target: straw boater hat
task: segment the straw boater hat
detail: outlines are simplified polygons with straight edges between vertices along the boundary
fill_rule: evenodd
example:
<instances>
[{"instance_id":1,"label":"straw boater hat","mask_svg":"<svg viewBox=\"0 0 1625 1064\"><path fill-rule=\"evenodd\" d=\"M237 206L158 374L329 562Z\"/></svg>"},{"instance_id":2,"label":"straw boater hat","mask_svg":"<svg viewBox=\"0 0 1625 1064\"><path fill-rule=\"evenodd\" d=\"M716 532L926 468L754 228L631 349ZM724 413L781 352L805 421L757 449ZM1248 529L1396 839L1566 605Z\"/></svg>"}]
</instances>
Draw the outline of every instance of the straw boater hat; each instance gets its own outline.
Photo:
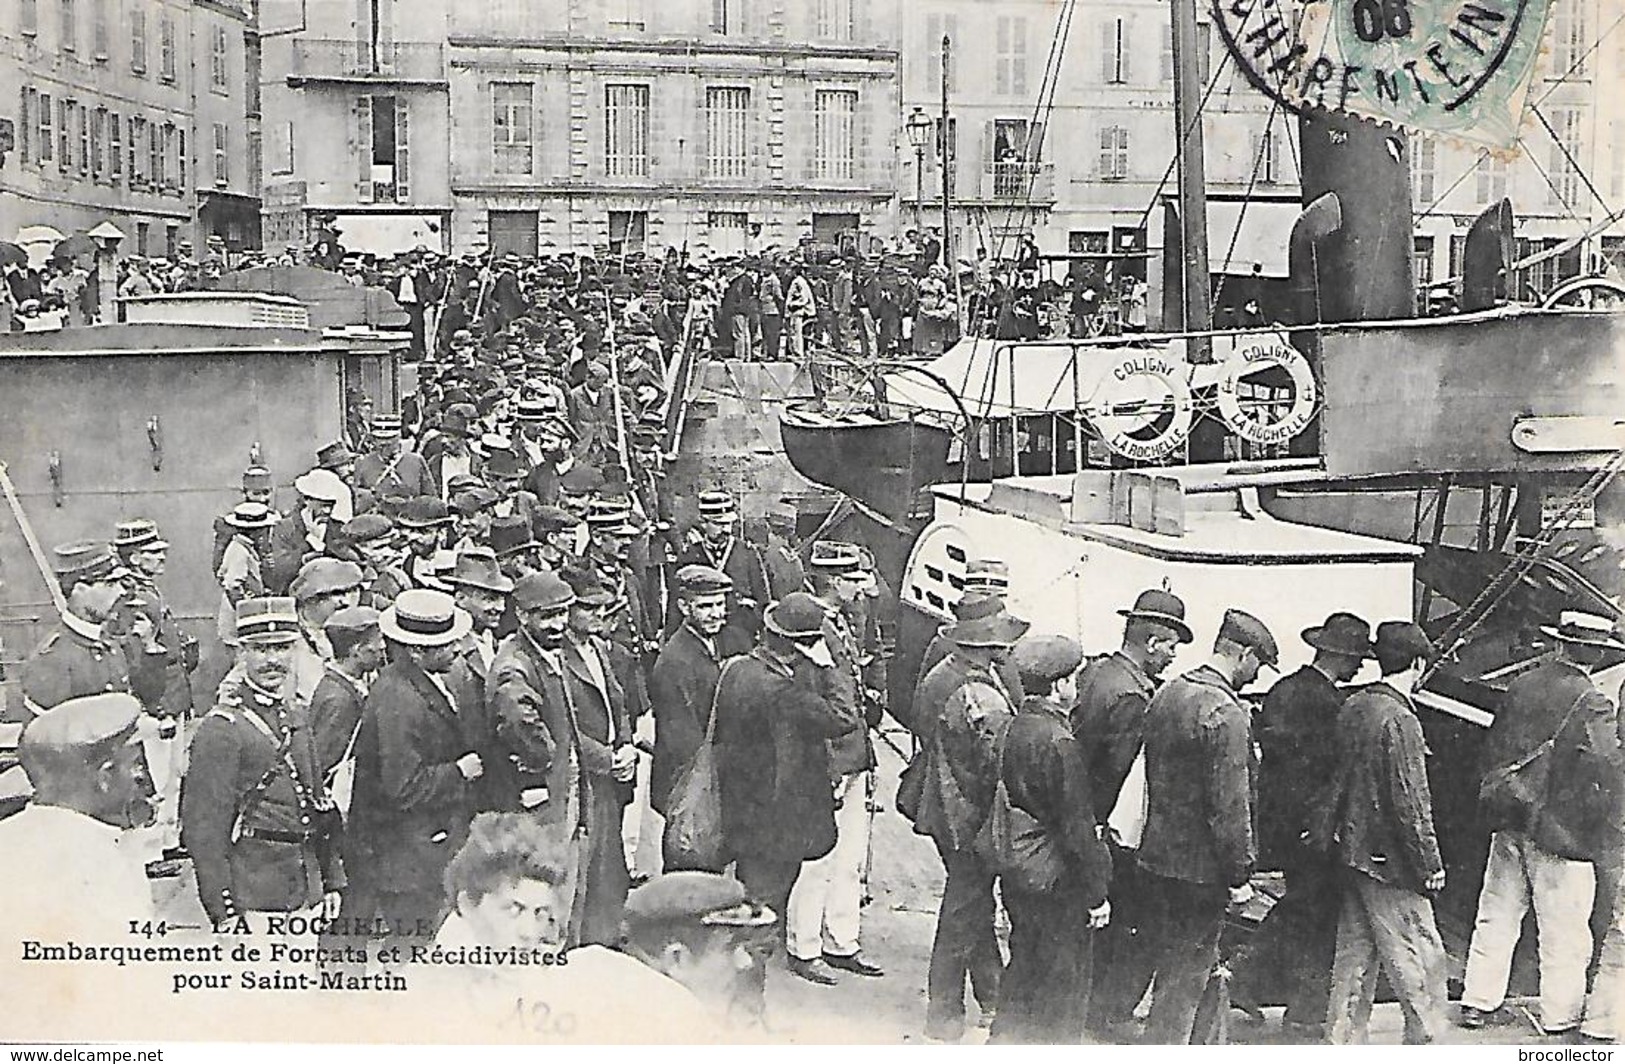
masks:
<instances>
[{"instance_id":1,"label":"straw boater hat","mask_svg":"<svg viewBox=\"0 0 1625 1064\"><path fill-rule=\"evenodd\" d=\"M1625 652L1625 644L1620 641L1612 623L1607 618L1582 611L1562 611L1557 627L1539 626L1542 633L1565 642Z\"/></svg>"},{"instance_id":2,"label":"straw boater hat","mask_svg":"<svg viewBox=\"0 0 1625 1064\"><path fill-rule=\"evenodd\" d=\"M379 619L379 629L389 640L411 646L436 647L458 642L471 631L472 623L470 615L456 606L452 597L446 593L425 589L410 589L400 593L392 605L383 611Z\"/></svg>"},{"instance_id":3,"label":"straw boater hat","mask_svg":"<svg viewBox=\"0 0 1625 1064\"><path fill-rule=\"evenodd\" d=\"M223 522L237 530L250 531L271 528L278 522L278 517L269 507L261 503L243 502L222 518Z\"/></svg>"}]
</instances>

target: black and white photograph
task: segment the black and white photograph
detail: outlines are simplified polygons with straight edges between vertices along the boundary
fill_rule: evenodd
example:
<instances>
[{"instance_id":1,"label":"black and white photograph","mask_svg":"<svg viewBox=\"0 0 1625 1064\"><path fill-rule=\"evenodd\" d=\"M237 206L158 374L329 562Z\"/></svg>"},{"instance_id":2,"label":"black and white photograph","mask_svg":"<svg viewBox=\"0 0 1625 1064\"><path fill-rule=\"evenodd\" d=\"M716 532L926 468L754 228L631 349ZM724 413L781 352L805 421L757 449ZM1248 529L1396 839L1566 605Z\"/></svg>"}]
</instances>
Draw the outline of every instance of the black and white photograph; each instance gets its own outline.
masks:
<instances>
[{"instance_id":1,"label":"black and white photograph","mask_svg":"<svg viewBox=\"0 0 1625 1064\"><path fill-rule=\"evenodd\" d=\"M1086 1045L1138 1056L1157 1046L1494 1046L1506 1060L1609 1060L1625 1017L1625 0L0 0L0 1043L52 1047L256 1049L572 1045Z\"/></svg>"}]
</instances>

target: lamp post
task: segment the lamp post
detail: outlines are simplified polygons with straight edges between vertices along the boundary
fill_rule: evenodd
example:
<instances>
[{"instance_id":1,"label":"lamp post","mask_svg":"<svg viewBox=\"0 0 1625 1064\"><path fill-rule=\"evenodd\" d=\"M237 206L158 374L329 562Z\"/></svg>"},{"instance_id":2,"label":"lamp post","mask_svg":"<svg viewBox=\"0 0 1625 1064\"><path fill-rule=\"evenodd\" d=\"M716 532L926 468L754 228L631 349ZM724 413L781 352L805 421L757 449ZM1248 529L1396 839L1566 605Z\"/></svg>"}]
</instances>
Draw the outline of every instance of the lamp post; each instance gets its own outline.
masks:
<instances>
[{"instance_id":1,"label":"lamp post","mask_svg":"<svg viewBox=\"0 0 1625 1064\"><path fill-rule=\"evenodd\" d=\"M906 134L916 156L916 198L914 206L914 225L917 230L922 227L923 193L923 157L925 145L930 134L932 123L921 106L915 106L905 125Z\"/></svg>"}]
</instances>

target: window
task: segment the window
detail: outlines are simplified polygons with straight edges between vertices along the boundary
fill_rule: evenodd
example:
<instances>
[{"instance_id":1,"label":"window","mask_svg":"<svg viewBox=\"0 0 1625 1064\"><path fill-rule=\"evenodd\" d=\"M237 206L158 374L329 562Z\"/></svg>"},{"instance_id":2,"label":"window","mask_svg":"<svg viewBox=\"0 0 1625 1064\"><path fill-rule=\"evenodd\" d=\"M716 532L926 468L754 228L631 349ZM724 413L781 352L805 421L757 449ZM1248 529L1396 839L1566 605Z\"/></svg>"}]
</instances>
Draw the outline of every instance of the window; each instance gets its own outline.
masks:
<instances>
[{"instance_id":1,"label":"window","mask_svg":"<svg viewBox=\"0 0 1625 1064\"><path fill-rule=\"evenodd\" d=\"M1413 255L1416 279L1419 286L1430 285L1434 278L1434 266L1433 262L1435 241L1432 235L1416 235L1413 241Z\"/></svg>"},{"instance_id":2,"label":"window","mask_svg":"<svg viewBox=\"0 0 1625 1064\"><path fill-rule=\"evenodd\" d=\"M92 0L93 6L92 14L93 24L93 57L98 61L108 60L110 46L109 39L108 0Z\"/></svg>"},{"instance_id":3,"label":"window","mask_svg":"<svg viewBox=\"0 0 1625 1064\"><path fill-rule=\"evenodd\" d=\"M72 112L77 105L74 101L58 99L57 126L58 137L57 150L57 158L59 169L65 172L71 169L73 138L71 124Z\"/></svg>"},{"instance_id":4,"label":"window","mask_svg":"<svg viewBox=\"0 0 1625 1064\"><path fill-rule=\"evenodd\" d=\"M54 145L52 95L43 93L38 95L36 108L39 120L38 129L38 162L47 162L52 160Z\"/></svg>"},{"instance_id":5,"label":"window","mask_svg":"<svg viewBox=\"0 0 1625 1064\"><path fill-rule=\"evenodd\" d=\"M1037 155L1032 150L1037 145L1030 145L1028 123L1026 119L995 119L992 125L992 139L991 146L994 195L999 198L1015 198L1023 195L1027 189L1029 170L1027 163Z\"/></svg>"},{"instance_id":6,"label":"window","mask_svg":"<svg viewBox=\"0 0 1625 1064\"><path fill-rule=\"evenodd\" d=\"M258 198L262 191L263 157L263 132L251 129L247 135L248 159L246 169L249 194Z\"/></svg>"},{"instance_id":7,"label":"window","mask_svg":"<svg viewBox=\"0 0 1625 1064\"><path fill-rule=\"evenodd\" d=\"M144 118L130 117L129 122L128 151L128 169L131 188L145 188L148 178L148 173L144 165L145 155L143 148L147 124Z\"/></svg>"},{"instance_id":8,"label":"window","mask_svg":"<svg viewBox=\"0 0 1625 1064\"><path fill-rule=\"evenodd\" d=\"M815 92L814 107L815 129L815 164L816 176L821 179L850 180L854 175L856 149L854 131L858 93L850 90L820 90Z\"/></svg>"},{"instance_id":9,"label":"window","mask_svg":"<svg viewBox=\"0 0 1625 1064\"><path fill-rule=\"evenodd\" d=\"M211 89L224 93L228 91L228 72L229 38L225 26L216 26L213 31L211 54Z\"/></svg>"},{"instance_id":10,"label":"window","mask_svg":"<svg viewBox=\"0 0 1625 1064\"><path fill-rule=\"evenodd\" d=\"M272 174L291 174L295 167L295 146L294 123L288 122L279 125L274 131L269 164Z\"/></svg>"},{"instance_id":11,"label":"window","mask_svg":"<svg viewBox=\"0 0 1625 1064\"><path fill-rule=\"evenodd\" d=\"M648 214L644 211L610 211L609 216L609 253L613 256L638 253L644 250L647 234Z\"/></svg>"},{"instance_id":12,"label":"window","mask_svg":"<svg viewBox=\"0 0 1625 1064\"><path fill-rule=\"evenodd\" d=\"M1261 184L1275 184L1281 180L1280 165L1280 137L1273 125L1261 131L1254 131L1251 138L1251 149L1248 161L1248 172L1242 176L1244 181L1255 182Z\"/></svg>"},{"instance_id":13,"label":"window","mask_svg":"<svg viewBox=\"0 0 1625 1064\"><path fill-rule=\"evenodd\" d=\"M706 240L712 252L721 255L737 255L746 253L748 246L749 216L745 212L725 211L708 211L706 217L707 232Z\"/></svg>"},{"instance_id":14,"label":"window","mask_svg":"<svg viewBox=\"0 0 1625 1064\"><path fill-rule=\"evenodd\" d=\"M111 182L118 183L123 173L123 158L122 117L116 112L108 112L107 119L108 169Z\"/></svg>"},{"instance_id":15,"label":"window","mask_svg":"<svg viewBox=\"0 0 1625 1064\"><path fill-rule=\"evenodd\" d=\"M940 116L933 120L933 151L937 160L942 160L946 149L946 160L950 163L956 159L958 154L957 119L954 115L948 118L948 132L947 141L945 147L942 136L942 121Z\"/></svg>"},{"instance_id":16,"label":"window","mask_svg":"<svg viewBox=\"0 0 1625 1064\"><path fill-rule=\"evenodd\" d=\"M144 75L147 69L146 12L138 8L128 11L131 42L131 52L130 67L133 74Z\"/></svg>"},{"instance_id":17,"label":"window","mask_svg":"<svg viewBox=\"0 0 1625 1064\"><path fill-rule=\"evenodd\" d=\"M76 130L78 142L78 149L77 170L81 175L86 176L90 175L91 133L91 126L90 115L86 107L82 105L76 105Z\"/></svg>"},{"instance_id":18,"label":"window","mask_svg":"<svg viewBox=\"0 0 1625 1064\"><path fill-rule=\"evenodd\" d=\"M225 123L213 123L212 129L213 137L213 181L216 186L225 186L229 180L228 128Z\"/></svg>"},{"instance_id":19,"label":"window","mask_svg":"<svg viewBox=\"0 0 1625 1064\"><path fill-rule=\"evenodd\" d=\"M605 86L606 98L606 170L609 176L630 177L646 177L649 171L648 139L649 129L649 87L645 85L609 84Z\"/></svg>"},{"instance_id":20,"label":"window","mask_svg":"<svg viewBox=\"0 0 1625 1064\"><path fill-rule=\"evenodd\" d=\"M527 175L533 172L532 138L533 86L527 83L492 83L492 117L493 173L506 175Z\"/></svg>"},{"instance_id":21,"label":"window","mask_svg":"<svg viewBox=\"0 0 1625 1064\"><path fill-rule=\"evenodd\" d=\"M1013 16L999 16L996 21L996 45L995 92L1001 95L1025 95L1027 91L1027 56L1028 21L1025 17Z\"/></svg>"},{"instance_id":22,"label":"window","mask_svg":"<svg viewBox=\"0 0 1625 1064\"><path fill-rule=\"evenodd\" d=\"M532 210L490 210L488 214L488 243L490 251L493 255L515 254L524 257L534 257L538 251L539 212Z\"/></svg>"},{"instance_id":23,"label":"window","mask_svg":"<svg viewBox=\"0 0 1625 1064\"><path fill-rule=\"evenodd\" d=\"M1433 205L1435 200L1436 141L1429 136L1413 134L1411 138L1411 158L1414 187L1415 209L1425 210Z\"/></svg>"},{"instance_id":24,"label":"window","mask_svg":"<svg viewBox=\"0 0 1625 1064\"><path fill-rule=\"evenodd\" d=\"M392 95L358 96L355 107L357 130L358 193L362 202L406 202L409 198L409 118L406 100Z\"/></svg>"},{"instance_id":25,"label":"window","mask_svg":"<svg viewBox=\"0 0 1625 1064\"><path fill-rule=\"evenodd\" d=\"M935 97L940 90L942 75L942 37L947 36L951 42L957 39L957 18L953 15L932 14L927 17L925 51L926 84L924 88ZM957 79L956 65L950 59L949 70L949 92L954 90Z\"/></svg>"},{"instance_id":26,"label":"window","mask_svg":"<svg viewBox=\"0 0 1625 1064\"><path fill-rule=\"evenodd\" d=\"M20 33L27 36L36 36L38 31L38 0L18 0L18 28Z\"/></svg>"},{"instance_id":27,"label":"window","mask_svg":"<svg viewBox=\"0 0 1625 1064\"><path fill-rule=\"evenodd\" d=\"M160 78L167 82L174 82L176 78L176 50L175 27L173 18L167 14L160 17Z\"/></svg>"},{"instance_id":28,"label":"window","mask_svg":"<svg viewBox=\"0 0 1625 1064\"><path fill-rule=\"evenodd\" d=\"M1466 239L1465 234L1451 234L1448 251L1448 271L1447 276L1453 278L1461 278L1463 271L1464 258Z\"/></svg>"},{"instance_id":29,"label":"window","mask_svg":"<svg viewBox=\"0 0 1625 1064\"><path fill-rule=\"evenodd\" d=\"M1125 84L1129 82L1131 44L1127 19L1115 18L1101 24L1102 81L1109 84Z\"/></svg>"},{"instance_id":30,"label":"window","mask_svg":"<svg viewBox=\"0 0 1625 1064\"><path fill-rule=\"evenodd\" d=\"M854 39L854 0L817 0L815 35L822 39L841 41L850 41Z\"/></svg>"},{"instance_id":31,"label":"window","mask_svg":"<svg viewBox=\"0 0 1625 1064\"><path fill-rule=\"evenodd\" d=\"M186 140L186 128L176 128L176 169L178 186L184 191L187 181L187 162L188 158Z\"/></svg>"},{"instance_id":32,"label":"window","mask_svg":"<svg viewBox=\"0 0 1625 1064\"><path fill-rule=\"evenodd\" d=\"M1486 152L1480 157L1476 170L1476 199L1479 204L1486 205L1499 201L1507 197L1508 179L1508 166L1505 158Z\"/></svg>"},{"instance_id":33,"label":"window","mask_svg":"<svg viewBox=\"0 0 1625 1064\"><path fill-rule=\"evenodd\" d=\"M1586 41L1585 3L1580 0L1557 0L1552 9L1551 46L1553 50L1551 77L1556 80L1585 77L1587 54L1591 46Z\"/></svg>"},{"instance_id":34,"label":"window","mask_svg":"<svg viewBox=\"0 0 1625 1064\"><path fill-rule=\"evenodd\" d=\"M1104 180L1122 180L1129 176L1129 128L1118 126L1106 126L1100 130L1100 177Z\"/></svg>"},{"instance_id":35,"label":"window","mask_svg":"<svg viewBox=\"0 0 1625 1064\"><path fill-rule=\"evenodd\" d=\"M1551 125L1557 136L1552 147L1548 172L1551 184L1547 200L1554 206L1564 206L1573 209L1580 205L1582 184L1577 160L1581 149L1581 111L1574 107L1553 107L1548 116Z\"/></svg>"},{"instance_id":36,"label":"window","mask_svg":"<svg viewBox=\"0 0 1625 1064\"><path fill-rule=\"evenodd\" d=\"M710 87L706 93L707 149L707 174L714 178L743 178L747 175L750 92L748 88L732 87Z\"/></svg>"},{"instance_id":37,"label":"window","mask_svg":"<svg viewBox=\"0 0 1625 1064\"><path fill-rule=\"evenodd\" d=\"M66 52L77 52L77 24L75 0L59 0L60 4L59 43L60 50Z\"/></svg>"},{"instance_id":38,"label":"window","mask_svg":"<svg viewBox=\"0 0 1625 1064\"><path fill-rule=\"evenodd\" d=\"M730 29L737 30L739 26L731 24L730 15L737 19L737 12L729 10L740 0L712 0L710 23L709 28L712 33L721 34L729 33Z\"/></svg>"},{"instance_id":39,"label":"window","mask_svg":"<svg viewBox=\"0 0 1625 1064\"><path fill-rule=\"evenodd\" d=\"M608 27L612 30L642 32L646 27L645 0L608 0Z\"/></svg>"},{"instance_id":40,"label":"window","mask_svg":"<svg viewBox=\"0 0 1625 1064\"><path fill-rule=\"evenodd\" d=\"M150 255L150 223L139 220L136 224L136 246L138 255L145 256Z\"/></svg>"}]
</instances>

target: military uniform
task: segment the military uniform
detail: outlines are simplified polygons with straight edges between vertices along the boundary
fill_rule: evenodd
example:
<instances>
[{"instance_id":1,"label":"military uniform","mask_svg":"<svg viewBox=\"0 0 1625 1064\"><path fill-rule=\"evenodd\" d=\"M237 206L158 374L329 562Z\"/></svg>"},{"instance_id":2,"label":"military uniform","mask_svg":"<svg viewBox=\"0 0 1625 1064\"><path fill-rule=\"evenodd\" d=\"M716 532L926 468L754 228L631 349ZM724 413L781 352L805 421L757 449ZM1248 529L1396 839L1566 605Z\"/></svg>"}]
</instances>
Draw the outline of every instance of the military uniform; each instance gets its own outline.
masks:
<instances>
[{"instance_id":1,"label":"military uniform","mask_svg":"<svg viewBox=\"0 0 1625 1064\"><path fill-rule=\"evenodd\" d=\"M182 841L194 859L200 900L211 919L218 922L247 911L289 912L307 908L344 885L337 861L336 820L317 771L313 739L306 712L293 700L243 681L223 689L219 703L202 719L192 745L190 764L181 799Z\"/></svg>"},{"instance_id":2,"label":"military uniform","mask_svg":"<svg viewBox=\"0 0 1625 1064\"><path fill-rule=\"evenodd\" d=\"M7 719L12 722L27 722L39 713L72 698L102 693L130 691L128 660L123 650L106 641L101 628L68 613L63 616L62 625L50 634L22 667L20 674L22 701L8 704Z\"/></svg>"}]
</instances>

